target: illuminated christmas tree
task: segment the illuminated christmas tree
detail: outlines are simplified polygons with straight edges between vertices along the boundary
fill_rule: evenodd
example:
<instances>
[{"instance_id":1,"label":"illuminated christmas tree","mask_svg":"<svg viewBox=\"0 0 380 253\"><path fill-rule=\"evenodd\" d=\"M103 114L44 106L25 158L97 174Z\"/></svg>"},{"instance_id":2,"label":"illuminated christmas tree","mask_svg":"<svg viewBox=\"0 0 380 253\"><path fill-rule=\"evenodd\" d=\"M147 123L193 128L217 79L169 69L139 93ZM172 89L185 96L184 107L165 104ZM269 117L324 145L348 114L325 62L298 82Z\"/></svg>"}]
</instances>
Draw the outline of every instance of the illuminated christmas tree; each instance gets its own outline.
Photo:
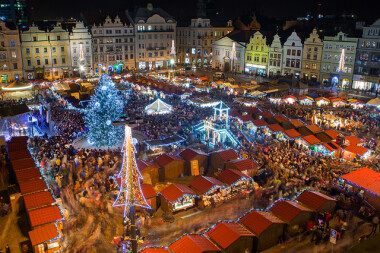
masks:
<instances>
[{"instance_id":1,"label":"illuminated christmas tree","mask_svg":"<svg viewBox=\"0 0 380 253\"><path fill-rule=\"evenodd\" d=\"M120 126L113 126L112 121L118 120L122 116L123 110L123 102L121 96L118 95L118 91L114 83L108 75L103 75L99 82L99 86L95 90L95 94L91 98L90 108L85 118L85 122L88 129L87 137L90 144L94 144L98 147L103 146L112 146L116 144L123 134L123 128Z\"/></svg>"}]
</instances>

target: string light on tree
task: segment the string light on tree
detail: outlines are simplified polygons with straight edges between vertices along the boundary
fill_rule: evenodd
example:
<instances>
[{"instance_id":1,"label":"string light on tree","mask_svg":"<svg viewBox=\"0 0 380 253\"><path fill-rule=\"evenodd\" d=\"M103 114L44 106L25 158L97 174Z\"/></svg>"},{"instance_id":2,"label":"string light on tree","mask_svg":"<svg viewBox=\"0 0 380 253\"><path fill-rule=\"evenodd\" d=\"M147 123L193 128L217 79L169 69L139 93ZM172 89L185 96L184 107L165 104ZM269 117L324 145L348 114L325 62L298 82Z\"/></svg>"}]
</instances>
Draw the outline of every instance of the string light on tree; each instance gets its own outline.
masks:
<instances>
[{"instance_id":1,"label":"string light on tree","mask_svg":"<svg viewBox=\"0 0 380 253\"><path fill-rule=\"evenodd\" d=\"M99 82L99 86L96 88L95 93L91 98L91 107L85 117L85 121L89 131L87 135L88 142L94 144L98 147L103 146L111 146L115 145L123 134L123 130L121 126L116 127L111 124L113 120L118 120L122 116L123 108L123 103L122 98L118 95L118 91L109 76L103 75Z\"/></svg>"}]
</instances>

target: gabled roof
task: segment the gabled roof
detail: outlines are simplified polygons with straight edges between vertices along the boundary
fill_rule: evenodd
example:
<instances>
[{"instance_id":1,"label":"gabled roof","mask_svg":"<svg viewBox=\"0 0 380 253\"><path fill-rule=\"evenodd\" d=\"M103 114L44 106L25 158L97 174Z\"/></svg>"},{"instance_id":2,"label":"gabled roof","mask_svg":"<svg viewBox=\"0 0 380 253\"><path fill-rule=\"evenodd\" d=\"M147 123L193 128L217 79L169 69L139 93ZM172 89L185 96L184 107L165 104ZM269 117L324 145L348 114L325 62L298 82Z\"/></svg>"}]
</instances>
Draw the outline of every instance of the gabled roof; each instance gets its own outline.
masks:
<instances>
[{"instance_id":1,"label":"gabled roof","mask_svg":"<svg viewBox=\"0 0 380 253\"><path fill-rule=\"evenodd\" d=\"M202 253L211 251L212 252L220 252L220 251L217 246L216 246L206 237L202 235L185 235L170 245L169 248L173 253Z\"/></svg>"},{"instance_id":2,"label":"gabled roof","mask_svg":"<svg viewBox=\"0 0 380 253\"><path fill-rule=\"evenodd\" d=\"M239 155L234 151L236 150L231 149L225 150L217 151L210 154L217 154L225 161L229 161L234 160L239 158Z\"/></svg>"},{"instance_id":3,"label":"gabled roof","mask_svg":"<svg viewBox=\"0 0 380 253\"><path fill-rule=\"evenodd\" d=\"M260 211L252 210L247 214L240 219L239 222L243 224L252 231L258 236L273 224L285 224L285 222L280 219L276 216L269 212Z\"/></svg>"},{"instance_id":4,"label":"gabled roof","mask_svg":"<svg viewBox=\"0 0 380 253\"><path fill-rule=\"evenodd\" d=\"M355 145L363 143L360 138L359 138L355 136L347 136L346 135L345 140L349 142L350 144Z\"/></svg>"},{"instance_id":5,"label":"gabled roof","mask_svg":"<svg viewBox=\"0 0 380 253\"><path fill-rule=\"evenodd\" d=\"M314 99L308 96L302 96L297 99L299 100L301 101L302 100L309 100L314 101Z\"/></svg>"},{"instance_id":6,"label":"gabled roof","mask_svg":"<svg viewBox=\"0 0 380 253\"><path fill-rule=\"evenodd\" d=\"M333 104L335 102L340 102L346 104L347 102L341 98L334 98L330 100Z\"/></svg>"},{"instance_id":7,"label":"gabled roof","mask_svg":"<svg viewBox=\"0 0 380 253\"><path fill-rule=\"evenodd\" d=\"M41 176L40 170L36 168L32 168L28 169L15 171L18 182L21 182L33 179L40 178Z\"/></svg>"},{"instance_id":8,"label":"gabled roof","mask_svg":"<svg viewBox=\"0 0 380 253\"><path fill-rule=\"evenodd\" d=\"M323 132L319 132L321 133L317 133L313 135L322 142L328 142L332 141L332 138L328 135Z\"/></svg>"},{"instance_id":9,"label":"gabled roof","mask_svg":"<svg viewBox=\"0 0 380 253\"><path fill-rule=\"evenodd\" d=\"M302 139L310 146L312 146L316 144L320 143L320 140L318 139L313 135L309 135L307 136L303 136Z\"/></svg>"},{"instance_id":10,"label":"gabled roof","mask_svg":"<svg viewBox=\"0 0 380 253\"><path fill-rule=\"evenodd\" d=\"M232 164L236 167L236 169L242 172L244 171L248 171L259 168L260 167L258 163L254 160L250 158L246 159L241 159L229 162Z\"/></svg>"},{"instance_id":11,"label":"gabled roof","mask_svg":"<svg viewBox=\"0 0 380 253\"><path fill-rule=\"evenodd\" d=\"M279 200L269 209L271 212L285 221L289 223L300 214L303 212L312 212L312 210L294 201L284 200Z\"/></svg>"},{"instance_id":12,"label":"gabled roof","mask_svg":"<svg viewBox=\"0 0 380 253\"><path fill-rule=\"evenodd\" d=\"M162 167L164 167L174 161L180 161L184 162L184 160L177 156L173 155L163 154L155 159L155 162L161 166Z\"/></svg>"},{"instance_id":13,"label":"gabled roof","mask_svg":"<svg viewBox=\"0 0 380 253\"><path fill-rule=\"evenodd\" d=\"M294 129L288 129L290 130L285 130L284 133L289 139L293 139L296 138L301 137L301 134L297 131Z\"/></svg>"},{"instance_id":14,"label":"gabled roof","mask_svg":"<svg viewBox=\"0 0 380 253\"><path fill-rule=\"evenodd\" d=\"M329 102L331 101L327 98L323 97L319 97L314 100L316 101L324 100L328 102Z\"/></svg>"},{"instance_id":15,"label":"gabled roof","mask_svg":"<svg viewBox=\"0 0 380 253\"><path fill-rule=\"evenodd\" d=\"M20 190L22 195L39 192L42 191L47 190L47 187L45 181L42 179L33 179L35 180L31 180L22 182L19 183Z\"/></svg>"},{"instance_id":16,"label":"gabled roof","mask_svg":"<svg viewBox=\"0 0 380 253\"><path fill-rule=\"evenodd\" d=\"M306 125L301 121L297 119L294 120L290 120L290 123L296 128L302 127Z\"/></svg>"},{"instance_id":17,"label":"gabled roof","mask_svg":"<svg viewBox=\"0 0 380 253\"><path fill-rule=\"evenodd\" d=\"M378 198L380 195L380 173L365 167L364 167L360 169L349 173L342 176L343 179L350 183L362 188L375 194L376 194Z\"/></svg>"},{"instance_id":18,"label":"gabled roof","mask_svg":"<svg viewBox=\"0 0 380 253\"><path fill-rule=\"evenodd\" d=\"M188 161L192 160L193 159L197 156L200 155L207 156L207 154L199 150L195 150L188 148L186 149L180 153L179 154L181 157Z\"/></svg>"},{"instance_id":19,"label":"gabled roof","mask_svg":"<svg viewBox=\"0 0 380 253\"><path fill-rule=\"evenodd\" d=\"M341 149L341 147L339 145L334 142L326 142L328 143L324 142L326 143L322 143L323 147L330 152L333 152L337 150Z\"/></svg>"},{"instance_id":20,"label":"gabled roof","mask_svg":"<svg viewBox=\"0 0 380 253\"><path fill-rule=\"evenodd\" d=\"M54 200L50 192L46 191L42 191L37 193L25 195L23 197L25 205L26 210L39 207L47 205L50 205L54 203Z\"/></svg>"},{"instance_id":21,"label":"gabled roof","mask_svg":"<svg viewBox=\"0 0 380 253\"><path fill-rule=\"evenodd\" d=\"M285 130L278 124L274 124L266 126L271 130L271 132L275 133L279 132L283 132Z\"/></svg>"},{"instance_id":22,"label":"gabled roof","mask_svg":"<svg viewBox=\"0 0 380 253\"><path fill-rule=\"evenodd\" d=\"M332 139L336 139L339 134L337 131L333 130L326 130L324 133L331 137Z\"/></svg>"},{"instance_id":23,"label":"gabled roof","mask_svg":"<svg viewBox=\"0 0 380 253\"><path fill-rule=\"evenodd\" d=\"M190 183L190 186L200 194L202 195L207 193L210 189L216 186L225 187L225 186L223 183L216 179L212 177L200 176Z\"/></svg>"},{"instance_id":24,"label":"gabled roof","mask_svg":"<svg viewBox=\"0 0 380 253\"><path fill-rule=\"evenodd\" d=\"M280 123L284 123L282 122L288 121L288 117L287 119L284 115L278 115L273 117Z\"/></svg>"},{"instance_id":25,"label":"gabled roof","mask_svg":"<svg viewBox=\"0 0 380 253\"><path fill-rule=\"evenodd\" d=\"M153 185L147 184L142 184L141 187L142 192L146 200L147 199L152 198L157 196L157 194L153 187L151 186Z\"/></svg>"},{"instance_id":26,"label":"gabled roof","mask_svg":"<svg viewBox=\"0 0 380 253\"><path fill-rule=\"evenodd\" d=\"M22 151L8 152L8 155L11 162L15 161L16 160L27 159L32 158L30 152L27 150L20 150Z\"/></svg>"},{"instance_id":27,"label":"gabled roof","mask_svg":"<svg viewBox=\"0 0 380 253\"><path fill-rule=\"evenodd\" d=\"M304 192L299 195L296 199L296 200L300 202L306 206L315 210L319 210L325 203L329 201L333 201L335 202L336 200L330 197L319 192L309 190L305 190Z\"/></svg>"},{"instance_id":28,"label":"gabled roof","mask_svg":"<svg viewBox=\"0 0 380 253\"><path fill-rule=\"evenodd\" d=\"M249 121L253 122L254 119L253 119L251 115L243 115L245 116L239 115L238 118L243 122L249 122Z\"/></svg>"},{"instance_id":29,"label":"gabled roof","mask_svg":"<svg viewBox=\"0 0 380 253\"><path fill-rule=\"evenodd\" d=\"M257 127L261 127L266 126L269 124L263 119L259 119L257 120L253 120L252 123Z\"/></svg>"},{"instance_id":30,"label":"gabled roof","mask_svg":"<svg viewBox=\"0 0 380 253\"><path fill-rule=\"evenodd\" d=\"M311 125L307 125L306 128L308 129L314 134L318 133L323 132L323 128L322 130L318 125L313 124Z\"/></svg>"},{"instance_id":31,"label":"gabled roof","mask_svg":"<svg viewBox=\"0 0 380 253\"><path fill-rule=\"evenodd\" d=\"M30 168L34 168L36 165L33 159L34 158L27 158L29 159L25 159L15 160L11 161L12 167L14 171L26 169Z\"/></svg>"},{"instance_id":32,"label":"gabled roof","mask_svg":"<svg viewBox=\"0 0 380 253\"><path fill-rule=\"evenodd\" d=\"M260 113L263 118L270 118L274 116L274 114L269 111L264 111L260 112Z\"/></svg>"},{"instance_id":33,"label":"gabled roof","mask_svg":"<svg viewBox=\"0 0 380 253\"><path fill-rule=\"evenodd\" d=\"M139 253L171 253L168 249L164 248L147 248L142 251Z\"/></svg>"},{"instance_id":34,"label":"gabled roof","mask_svg":"<svg viewBox=\"0 0 380 253\"><path fill-rule=\"evenodd\" d=\"M351 144L352 145L350 145L343 149L346 151L353 153L357 155L362 156L369 150L366 148Z\"/></svg>"},{"instance_id":35,"label":"gabled roof","mask_svg":"<svg viewBox=\"0 0 380 253\"><path fill-rule=\"evenodd\" d=\"M282 97L283 100L288 99L292 99L297 100L297 98L295 96L291 95L287 95Z\"/></svg>"},{"instance_id":36,"label":"gabled roof","mask_svg":"<svg viewBox=\"0 0 380 253\"><path fill-rule=\"evenodd\" d=\"M28 232L32 246L36 246L37 245L54 239L59 237L59 233L55 224L48 224L48 225L41 227L38 228Z\"/></svg>"},{"instance_id":37,"label":"gabled roof","mask_svg":"<svg viewBox=\"0 0 380 253\"><path fill-rule=\"evenodd\" d=\"M206 235L210 237L213 241L223 249L226 249L230 246L241 237L252 237L255 235L241 225L236 223L230 222L220 222L214 227L205 233L207 234Z\"/></svg>"},{"instance_id":38,"label":"gabled roof","mask_svg":"<svg viewBox=\"0 0 380 253\"><path fill-rule=\"evenodd\" d=\"M307 126L303 126L296 129L299 133L301 133L302 136L312 135L313 133L307 128L305 127Z\"/></svg>"},{"instance_id":39,"label":"gabled roof","mask_svg":"<svg viewBox=\"0 0 380 253\"><path fill-rule=\"evenodd\" d=\"M139 170L142 171L146 168L148 167L159 168L159 166L155 163L150 161L138 159L137 160L136 162Z\"/></svg>"},{"instance_id":40,"label":"gabled roof","mask_svg":"<svg viewBox=\"0 0 380 253\"><path fill-rule=\"evenodd\" d=\"M56 206L47 206L49 207L45 207L37 209L30 210L28 211L31 225L33 227L49 223L52 223L62 219L62 216L58 207Z\"/></svg>"},{"instance_id":41,"label":"gabled roof","mask_svg":"<svg viewBox=\"0 0 380 253\"><path fill-rule=\"evenodd\" d=\"M160 191L159 194L160 194L167 200L172 203L176 201L185 195L192 195L196 196L197 194L191 189L187 186L182 184L172 184Z\"/></svg>"},{"instance_id":42,"label":"gabled roof","mask_svg":"<svg viewBox=\"0 0 380 253\"><path fill-rule=\"evenodd\" d=\"M229 185L231 185L235 183L241 179L242 178L251 179L250 177L239 171L234 169L226 169L217 176L218 179L223 182Z\"/></svg>"},{"instance_id":43,"label":"gabled roof","mask_svg":"<svg viewBox=\"0 0 380 253\"><path fill-rule=\"evenodd\" d=\"M293 129L295 128L293 124L291 124L289 120L287 121L285 121L280 124L284 129L285 130Z\"/></svg>"}]
</instances>

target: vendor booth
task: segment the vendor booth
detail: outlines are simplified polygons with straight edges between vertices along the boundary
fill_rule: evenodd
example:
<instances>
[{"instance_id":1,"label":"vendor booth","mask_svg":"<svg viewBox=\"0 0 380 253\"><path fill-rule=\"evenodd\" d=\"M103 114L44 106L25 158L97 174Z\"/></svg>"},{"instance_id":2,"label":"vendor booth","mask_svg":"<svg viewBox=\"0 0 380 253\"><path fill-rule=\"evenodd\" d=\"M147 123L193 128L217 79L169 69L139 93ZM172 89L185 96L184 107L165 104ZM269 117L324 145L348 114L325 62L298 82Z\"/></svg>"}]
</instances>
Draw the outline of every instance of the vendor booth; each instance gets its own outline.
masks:
<instances>
[{"instance_id":1,"label":"vendor booth","mask_svg":"<svg viewBox=\"0 0 380 253\"><path fill-rule=\"evenodd\" d=\"M283 103L288 104L294 104L297 100L298 99L294 96L292 95L288 95L283 97L282 98Z\"/></svg>"},{"instance_id":2,"label":"vendor booth","mask_svg":"<svg viewBox=\"0 0 380 253\"><path fill-rule=\"evenodd\" d=\"M182 184L171 184L161 191L159 193L161 201L161 206L164 211L175 212L191 208L195 206L195 199L197 196L195 192L187 186Z\"/></svg>"},{"instance_id":3,"label":"vendor booth","mask_svg":"<svg viewBox=\"0 0 380 253\"><path fill-rule=\"evenodd\" d=\"M298 100L301 105L309 105L309 106L313 104L314 100L313 98L307 96L303 96L298 99Z\"/></svg>"},{"instance_id":4,"label":"vendor booth","mask_svg":"<svg viewBox=\"0 0 380 253\"><path fill-rule=\"evenodd\" d=\"M218 203L223 201L227 193L226 190L226 185L220 181L215 178L211 177L201 176L190 183L190 187L196 192L197 192L199 197L198 206L202 208L217 204Z\"/></svg>"},{"instance_id":5,"label":"vendor booth","mask_svg":"<svg viewBox=\"0 0 380 253\"><path fill-rule=\"evenodd\" d=\"M315 101L318 107L319 106L326 106L330 104L330 100L324 97L318 97L320 98L316 98Z\"/></svg>"},{"instance_id":6,"label":"vendor booth","mask_svg":"<svg viewBox=\"0 0 380 253\"><path fill-rule=\"evenodd\" d=\"M334 108L342 107L346 106L347 102L344 100L340 98L333 98L335 99L331 99L331 103Z\"/></svg>"},{"instance_id":7,"label":"vendor booth","mask_svg":"<svg viewBox=\"0 0 380 253\"><path fill-rule=\"evenodd\" d=\"M170 113L172 110L172 106L164 102L160 99L157 99L151 104L145 107L145 112L149 115L157 115Z\"/></svg>"},{"instance_id":8,"label":"vendor booth","mask_svg":"<svg viewBox=\"0 0 380 253\"><path fill-rule=\"evenodd\" d=\"M318 212L325 211L329 213L333 213L335 209L336 204L336 200L333 198L319 192L310 190L306 190L297 196L296 200L301 203L315 212Z\"/></svg>"},{"instance_id":9,"label":"vendor booth","mask_svg":"<svg viewBox=\"0 0 380 253\"><path fill-rule=\"evenodd\" d=\"M229 186L226 190L227 195L226 196L227 199L232 198L237 195L239 195L246 191L250 191L253 187L254 182L252 178L241 172L237 170L233 169L226 169L216 177L218 179Z\"/></svg>"}]
</instances>

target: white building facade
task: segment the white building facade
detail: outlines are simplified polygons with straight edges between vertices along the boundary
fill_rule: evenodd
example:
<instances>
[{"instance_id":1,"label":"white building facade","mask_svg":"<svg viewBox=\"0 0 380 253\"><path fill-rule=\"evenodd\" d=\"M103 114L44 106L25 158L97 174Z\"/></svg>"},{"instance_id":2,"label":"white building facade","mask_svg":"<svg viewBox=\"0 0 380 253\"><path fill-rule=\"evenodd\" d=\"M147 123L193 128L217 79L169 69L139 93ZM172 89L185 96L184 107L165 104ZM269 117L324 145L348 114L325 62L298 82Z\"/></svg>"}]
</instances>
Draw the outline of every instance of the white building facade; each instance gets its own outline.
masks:
<instances>
[{"instance_id":1,"label":"white building facade","mask_svg":"<svg viewBox=\"0 0 380 253\"><path fill-rule=\"evenodd\" d=\"M269 46L269 50L268 55L269 53L268 62L268 76L271 77L281 75L282 65L282 53L283 55L282 45L280 39L280 37L276 34L273 38L272 44Z\"/></svg>"},{"instance_id":2,"label":"white building facade","mask_svg":"<svg viewBox=\"0 0 380 253\"><path fill-rule=\"evenodd\" d=\"M91 34L88 29L84 26L83 22L76 22L76 26L74 27L69 35L71 56L71 61L73 70L73 74L77 76L87 73L91 73L93 65L92 58L92 38Z\"/></svg>"},{"instance_id":3,"label":"white building facade","mask_svg":"<svg viewBox=\"0 0 380 253\"><path fill-rule=\"evenodd\" d=\"M160 8L153 8L152 4L148 4L146 8L138 8L133 18L134 26L136 33L136 68L141 69L157 69L173 67L176 61L176 51L175 47L176 31L176 21L166 12Z\"/></svg>"},{"instance_id":4,"label":"white building facade","mask_svg":"<svg viewBox=\"0 0 380 253\"><path fill-rule=\"evenodd\" d=\"M94 72L99 73L120 73L126 70L130 70L135 68L135 44L134 29L132 24L123 23L117 15L113 21L108 15L104 22L98 26L94 25L92 29L93 68Z\"/></svg>"},{"instance_id":5,"label":"white building facade","mask_svg":"<svg viewBox=\"0 0 380 253\"><path fill-rule=\"evenodd\" d=\"M283 68L282 73L284 75L291 75L300 76L301 72L302 62L302 57L303 45L301 39L294 30L284 44L283 49L283 59L282 64Z\"/></svg>"}]
</instances>

